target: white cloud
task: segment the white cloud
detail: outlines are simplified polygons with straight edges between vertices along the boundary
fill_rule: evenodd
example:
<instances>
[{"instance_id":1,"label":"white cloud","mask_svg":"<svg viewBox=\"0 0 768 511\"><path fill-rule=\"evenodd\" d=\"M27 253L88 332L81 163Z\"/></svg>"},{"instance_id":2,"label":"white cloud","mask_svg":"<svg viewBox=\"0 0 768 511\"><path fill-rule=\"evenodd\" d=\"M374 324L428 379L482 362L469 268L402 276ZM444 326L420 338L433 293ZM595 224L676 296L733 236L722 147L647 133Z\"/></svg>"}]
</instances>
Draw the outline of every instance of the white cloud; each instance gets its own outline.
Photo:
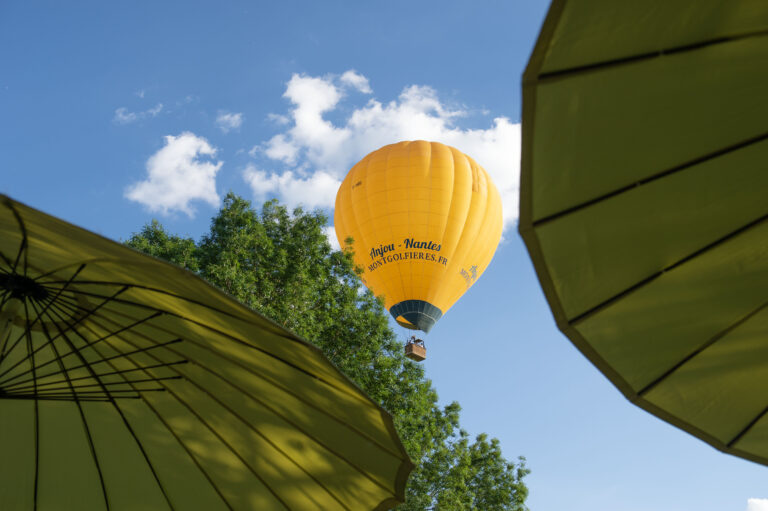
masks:
<instances>
[{"instance_id":1,"label":"white cloud","mask_svg":"<svg viewBox=\"0 0 768 511\"><path fill-rule=\"evenodd\" d=\"M163 105L162 103L158 103L155 107L147 110L146 112L149 116L154 117L158 115L162 110L163 109Z\"/></svg>"},{"instance_id":2,"label":"white cloud","mask_svg":"<svg viewBox=\"0 0 768 511\"><path fill-rule=\"evenodd\" d=\"M749 498L747 502L747 511L768 511L768 498Z\"/></svg>"},{"instance_id":3,"label":"white cloud","mask_svg":"<svg viewBox=\"0 0 768 511\"><path fill-rule=\"evenodd\" d=\"M326 208L332 208L334 204L336 193L341 183L339 179L327 173L320 171L304 178L291 171L287 171L282 174L270 174L257 168L251 164L243 171L243 177L250 186L255 196L262 199L272 195L280 195L290 208L301 205L311 208L319 207Z\"/></svg>"},{"instance_id":4,"label":"white cloud","mask_svg":"<svg viewBox=\"0 0 768 511\"><path fill-rule=\"evenodd\" d=\"M235 129L239 129L242 124L243 120L243 113L219 112L216 121L216 125L225 133Z\"/></svg>"},{"instance_id":5,"label":"white cloud","mask_svg":"<svg viewBox=\"0 0 768 511\"><path fill-rule=\"evenodd\" d=\"M202 161L203 156L213 158L217 150L211 146L206 139L185 131L178 136L165 136L165 145L148 159L146 166L147 170L147 179L129 186L125 192L125 197L142 204L151 211L166 214L173 211L181 211L193 218L194 210L190 205L190 201L201 200L213 206L218 206L220 200L215 188L215 176L221 167L223 162Z\"/></svg>"},{"instance_id":6,"label":"white cloud","mask_svg":"<svg viewBox=\"0 0 768 511\"><path fill-rule=\"evenodd\" d=\"M286 163L294 164L299 151L299 147L289 141L285 135L280 134L273 137L269 142L264 152L270 159L281 160Z\"/></svg>"},{"instance_id":7,"label":"white cloud","mask_svg":"<svg viewBox=\"0 0 768 511\"><path fill-rule=\"evenodd\" d=\"M462 129L457 122L468 113L462 108L445 104L431 87L420 85L406 86L397 99L386 103L373 98L353 108L341 121L331 122L326 115L338 112L346 86L356 86L359 90L370 89L367 78L353 71L348 71L339 78L333 76L317 77L295 74L289 81L284 95L292 104L284 130L250 151L252 155L264 155L283 168L276 174L258 170L256 187L252 176L248 180L257 195L278 194L292 201L305 196L297 190L304 189L321 175L327 183L340 181L354 164L368 153L382 146L399 141L420 139L440 142L453 146L469 155L489 172L502 197L505 229L513 224L518 214L520 147L520 126L501 116L494 118L485 129ZM327 191L315 190L306 204L333 206L333 200L323 196Z\"/></svg>"},{"instance_id":8,"label":"white cloud","mask_svg":"<svg viewBox=\"0 0 768 511\"><path fill-rule=\"evenodd\" d=\"M290 120L287 116L279 114L270 113L267 117L268 119L269 120L274 122L279 125L284 125L289 124Z\"/></svg>"},{"instance_id":9,"label":"white cloud","mask_svg":"<svg viewBox=\"0 0 768 511\"><path fill-rule=\"evenodd\" d=\"M129 124L148 117L156 117L163 109L163 104L159 102L156 106L147 110L139 112L131 112L126 109L127 108L121 107L115 110L115 114L113 118L113 121L119 124Z\"/></svg>"},{"instance_id":10,"label":"white cloud","mask_svg":"<svg viewBox=\"0 0 768 511\"><path fill-rule=\"evenodd\" d=\"M138 115L132 112L128 112L126 108L123 107L116 109L114 119L114 121L120 124L127 124L138 120Z\"/></svg>"},{"instance_id":11,"label":"white cloud","mask_svg":"<svg viewBox=\"0 0 768 511\"><path fill-rule=\"evenodd\" d=\"M350 86L363 93L367 94L371 94L372 90L370 86L369 81L366 77L353 70L347 70L340 78L341 83Z\"/></svg>"},{"instance_id":12,"label":"white cloud","mask_svg":"<svg viewBox=\"0 0 768 511\"><path fill-rule=\"evenodd\" d=\"M323 230L333 250L341 250L341 248L337 238L335 228L332 226L325 226Z\"/></svg>"}]
</instances>

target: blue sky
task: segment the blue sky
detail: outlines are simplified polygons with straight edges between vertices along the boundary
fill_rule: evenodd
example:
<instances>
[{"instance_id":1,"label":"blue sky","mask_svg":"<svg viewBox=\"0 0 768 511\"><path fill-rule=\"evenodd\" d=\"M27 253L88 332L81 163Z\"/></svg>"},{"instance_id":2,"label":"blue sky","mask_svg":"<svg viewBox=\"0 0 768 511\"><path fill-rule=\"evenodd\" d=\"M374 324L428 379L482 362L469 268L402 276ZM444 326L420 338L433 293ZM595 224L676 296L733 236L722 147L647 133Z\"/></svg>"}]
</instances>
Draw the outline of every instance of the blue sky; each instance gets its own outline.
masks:
<instances>
[{"instance_id":1,"label":"blue sky","mask_svg":"<svg viewBox=\"0 0 768 511\"><path fill-rule=\"evenodd\" d=\"M516 199L519 159L520 77L548 6L545 1L458 1L434 2L122 2L2 2L0 14L0 191L18 200L114 239L125 239L155 217L171 231L197 238L205 231L221 197L230 189L258 203L268 197L330 210L338 181L355 161L378 146L404 139L428 138L453 145L472 156L491 173L502 193L505 211L505 238L488 270L462 300L450 310L426 338L430 356L424 364L444 403L458 399L463 408L463 425L473 434L485 432L500 439L506 457L526 456L531 469L529 506L533 510L766 511L768 506L767 468L722 453L634 407L558 333L516 229Z\"/></svg>"}]
</instances>

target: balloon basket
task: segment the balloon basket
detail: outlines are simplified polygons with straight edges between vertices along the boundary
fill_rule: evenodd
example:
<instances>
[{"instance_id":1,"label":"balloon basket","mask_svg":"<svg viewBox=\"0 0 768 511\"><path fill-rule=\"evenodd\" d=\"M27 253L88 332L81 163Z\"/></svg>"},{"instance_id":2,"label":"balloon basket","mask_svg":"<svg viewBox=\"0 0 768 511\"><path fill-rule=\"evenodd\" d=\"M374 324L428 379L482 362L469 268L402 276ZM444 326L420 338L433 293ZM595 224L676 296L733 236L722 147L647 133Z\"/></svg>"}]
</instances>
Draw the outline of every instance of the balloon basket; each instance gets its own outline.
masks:
<instances>
[{"instance_id":1,"label":"balloon basket","mask_svg":"<svg viewBox=\"0 0 768 511\"><path fill-rule=\"evenodd\" d=\"M426 349L424 345L424 341L413 337L407 341L404 348L405 356L414 361L420 362L426 359Z\"/></svg>"}]
</instances>

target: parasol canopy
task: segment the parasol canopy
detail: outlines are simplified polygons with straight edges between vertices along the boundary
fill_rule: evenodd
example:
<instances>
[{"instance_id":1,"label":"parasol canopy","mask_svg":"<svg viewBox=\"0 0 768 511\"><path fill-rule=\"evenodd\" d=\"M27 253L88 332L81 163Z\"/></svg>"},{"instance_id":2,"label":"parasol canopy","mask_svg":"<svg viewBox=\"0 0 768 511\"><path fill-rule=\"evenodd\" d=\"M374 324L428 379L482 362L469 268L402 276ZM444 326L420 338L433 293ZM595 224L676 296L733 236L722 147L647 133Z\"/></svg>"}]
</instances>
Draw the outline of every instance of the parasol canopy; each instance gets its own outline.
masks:
<instances>
[{"instance_id":1,"label":"parasol canopy","mask_svg":"<svg viewBox=\"0 0 768 511\"><path fill-rule=\"evenodd\" d=\"M412 465L395 432L391 417L325 359L318 349L237 302L186 270L150 257L11 200L0 195L0 486L0 508L18 510L318 510L386 509L404 500L405 483Z\"/></svg>"},{"instance_id":2,"label":"parasol canopy","mask_svg":"<svg viewBox=\"0 0 768 511\"><path fill-rule=\"evenodd\" d=\"M768 178L768 7L761 1L673 1L615 2L607 0L554 0L523 78L523 132L520 229L559 327L585 356L635 404L726 452L768 465Z\"/></svg>"}]
</instances>

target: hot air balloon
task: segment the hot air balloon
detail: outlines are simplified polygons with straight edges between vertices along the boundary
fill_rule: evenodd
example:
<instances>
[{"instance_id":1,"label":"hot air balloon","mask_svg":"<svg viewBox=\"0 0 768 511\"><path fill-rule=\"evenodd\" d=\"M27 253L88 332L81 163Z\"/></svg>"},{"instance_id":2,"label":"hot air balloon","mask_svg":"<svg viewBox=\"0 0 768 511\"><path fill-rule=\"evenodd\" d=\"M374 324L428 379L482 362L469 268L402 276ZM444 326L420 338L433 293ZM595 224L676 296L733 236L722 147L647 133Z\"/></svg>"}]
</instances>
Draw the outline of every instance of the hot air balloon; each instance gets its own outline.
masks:
<instances>
[{"instance_id":1,"label":"hot air balloon","mask_svg":"<svg viewBox=\"0 0 768 511\"><path fill-rule=\"evenodd\" d=\"M428 332L449 308L473 285L490 263L500 239L502 230L502 211L500 195L486 171L471 158L454 148L437 142L406 141L385 146L367 155L350 170L337 192L334 221L337 237L343 249L354 251L354 262L363 269L362 282L377 295L383 297L385 305L398 324L410 329ZM426 353L412 347L405 352L417 360L423 360Z\"/></svg>"}]
</instances>

